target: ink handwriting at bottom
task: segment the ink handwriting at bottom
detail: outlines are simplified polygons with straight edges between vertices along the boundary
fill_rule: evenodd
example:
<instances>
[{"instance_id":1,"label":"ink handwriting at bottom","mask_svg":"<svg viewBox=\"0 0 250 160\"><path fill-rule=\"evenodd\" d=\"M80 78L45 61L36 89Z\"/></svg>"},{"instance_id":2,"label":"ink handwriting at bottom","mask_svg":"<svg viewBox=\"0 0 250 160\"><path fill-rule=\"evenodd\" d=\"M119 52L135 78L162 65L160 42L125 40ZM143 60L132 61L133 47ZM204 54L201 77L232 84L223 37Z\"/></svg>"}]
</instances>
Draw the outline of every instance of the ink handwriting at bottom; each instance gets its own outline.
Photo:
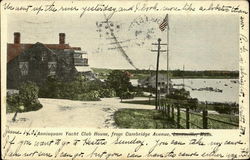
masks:
<instances>
[{"instance_id":1,"label":"ink handwriting at bottom","mask_svg":"<svg viewBox=\"0 0 250 160\"><path fill-rule=\"evenodd\" d=\"M102 158L106 159L118 157L121 157L122 155L123 154L115 152L111 153L110 151L110 153L105 150L106 151L98 151L98 147L96 147L91 153L87 155L87 157L92 158Z\"/></svg>"},{"instance_id":2,"label":"ink handwriting at bottom","mask_svg":"<svg viewBox=\"0 0 250 160\"><path fill-rule=\"evenodd\" d=\"M154 147L151 147L146 155L148 157L152 157L157 158L157 157L161 158L168 157L174 158L176 156L175 149L175 148L168 152L160 153L159 153L155 151L157 147L164 146L170 145L169 144L169 143L165 141L156 140L154 145L152 146ZM173 141L170 143L173 144Z\"/></svg>"},{"instance_id":3,"label":"ink handwriting at bottom","mask_svg":"<svg viewBox=\"0 0 250 160\"><path fill-rule=\"evenodd\" d=\"M127 158L138 158L142 157L142 155L137 153L128 153L127 156Z\"/></svg>"},{"instance_id":4,"label":"ink handwriting at bottom","mask_svg":"<svg viewBox=\"0 0 250 160\"><path fill-rule=\"evenodd\" d=\"M173 158L176 157L175 148L171 150L172 151L162 153L156 152L152 153L153 151L152 152L148 152L146 155L146 157L157 158L164 158L169 157Z\"/></svg>"},{"instance_id":5,"label":"ink handwriting at bottom","mask_svg":"<svg viewBox=\"0 0 250 160\"><path fill-rule=\"evenodd\" d=\"M167 145L169 144L167 142L163 142L159 140L154 141L157 142L153 145L152 149L151 147L148 153L152 153L158 146Z\"/></svg>"},{"instance_id":6,"label":"ink handwriting at bottom","mask_svg":"<svg viewBox=\"0 0 250 160\"><path fill-rule=\"evenodd\" d=\"M217 152L219 152L220 145L216 145L212 150L210 153L210 151L202 153L201 156L204 157L218 157L222 158L225 156L222 154Z\"/></svg>"},{"instance_id":7,"label":"ink handwriting at bottom","mask_svg":"<svg viewBox=\"0 0 250 160\"><path fill-rule=\"evenodd\" d=\"M9 136L6 137L6 142L4 146L4 150L6 147L5 153L3 157L5 158L8 154L9 153L10 153L9 156L11 155L10 150L12 145L15 144L15 140L16 136L12 137L14 138L9 138ZM12 140L9 140L10 139Z\"/></svg>"},{"instance_id":8,"label":"ink handwriting at bottom","mask_svg":"<svg viewBox=\"0 0 250 160\"><path fill-rule=\"evenodd\" d=\"M113 144L117 144L121 145L122 144L133 145L137 144L139 146L135 146L137 147L133 150L136 152L139 151L140 148L145 145L144 141L140 140L136 138L131 140L126 140L128 139L125 140L120 138L122 137L117 137L117 138L113 143Z\"/></svg>"},{"instance_id":9,"label":"ink handwriting at bottom","mask_svg":"<svg viewBox=\"0 0 250 160\"><path fill-rule=\"evenodd\" d=\"M199 138L201 139L196 140L198 139L191 139L189 144L192 145L205 145L203 141L201 140L204 138Z\"/></svg>"},{"instance_id":10,"label":"ink handwriting at bottom","mask_svg":"<svg viewBox=\"0 0 250 160\"><path fill-rule=\"evenodd\" d=\"M55 159L66 145L70 144L70 142L64 141L63 141L58 149L59 150L56 150L54 158L55 156Z\"/></svg>"}]
</instances>

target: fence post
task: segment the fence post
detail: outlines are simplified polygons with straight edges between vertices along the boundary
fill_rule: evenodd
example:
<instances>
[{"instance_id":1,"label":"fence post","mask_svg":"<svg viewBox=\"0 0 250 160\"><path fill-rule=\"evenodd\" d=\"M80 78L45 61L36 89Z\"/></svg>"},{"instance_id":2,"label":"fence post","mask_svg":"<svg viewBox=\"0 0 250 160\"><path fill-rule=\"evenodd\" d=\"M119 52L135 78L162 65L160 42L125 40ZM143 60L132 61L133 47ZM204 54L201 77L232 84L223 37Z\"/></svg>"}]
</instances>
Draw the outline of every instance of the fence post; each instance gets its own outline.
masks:
<instances>
[{"instance_id":1,"label":"fence post","mask_svg":"<svg viewBox=\"0 0 250 160\"><path fill-rule=\"evenodd\" d=\"M164 113L164 108L165 104L164 100L162 100L162 110Z\"/></svg>"},{"instance_id":2,"label":"fence post","mask_svg":"<svg viewBox=\"0 0 250 160\"><path fill-rule=\"evenodd\" d=\"M180 128L180 107L181 106L177 105L177 128Z\"/></svg>"},{"instance_id":3,"label":"fence post","mask_svg":"<svg viewBox=\"0 0 250 160\"><path fill-rule=\"evenodd\" d=\"M174 122L174 105L173 104L171 105L172 109L172 119Z\"/></svg>"},{"instance_id":4,"label":"fence post","mask_svg":"<svg viewBox=\"0 0 250 160\"><path fill-rule=\"evenodd\" d=\"M190 122L189 124L190 119L189 114L189 107L187 105L186 110L186 128L189 129L190 127Z\"/></svg>"},{"instance_id":5,"label":"fence post","mask_svg":"<svg viewBox=\"0 0 250 160\"><path fill-rule=\"evenodd\" d=\"M160 99L160 109L162 112L163 108L163 101L164 100Z\"/></svg>"},{"instance_id":6,"label":"fence post","mask_svg":"<svg viewBox=\"0 0 250 160\"><path fill-rule=\"evenodd\" d=\"M164 110L165 104L165 100L162 100L162 111L163 117L165 115Z\"/></svg>"},{"instance_id":7,"label":"fence post","mask_svg":"<svg viewBox=\"0 0 250 160\"><path fill-rule=\"evenodd\" d=\"M170 117L170 105L167 105L167 116Z\"/></svg>"},{"instance_id":8,"label":"fence post","mask_svg":"<svg viewBox=\"0 0 250 160\"><path fill-rule=\"evenodd\" d=\"M160 102L162 102L160 98L159 100L159 104L158 102L159 106L160 111L161 111L162 105L162 103Z\"/></svg>"},{"instance_id":9,"label":"fence post","mask_svg":"<svg viewBox=\"0 0 250 160\"><path fill-rule=\"evenodd\" d=\"M204 109L203 112L203 129L208 129L208 117L207 117L208 115L208 111Z\"/></svg>"},{"instance_id":10,"label":"fence post","mask_svg":"<svg viewBox=\"0 0 250 160\"><path fill-rule=\"evenodd\" d=\"M165 99L164 108L164 113L166 116L166 108L167 104Z\"/></svg>"}]
</instances>

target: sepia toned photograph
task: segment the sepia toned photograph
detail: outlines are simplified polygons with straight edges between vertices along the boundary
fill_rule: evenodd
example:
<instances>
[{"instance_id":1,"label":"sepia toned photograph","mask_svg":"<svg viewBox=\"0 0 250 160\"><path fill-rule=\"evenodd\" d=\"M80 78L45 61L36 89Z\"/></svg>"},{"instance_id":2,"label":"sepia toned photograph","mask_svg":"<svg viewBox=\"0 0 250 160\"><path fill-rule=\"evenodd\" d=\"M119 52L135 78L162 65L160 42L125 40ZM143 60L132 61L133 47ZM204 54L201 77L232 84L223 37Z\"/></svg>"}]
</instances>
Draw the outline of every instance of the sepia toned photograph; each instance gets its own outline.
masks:
<instances>
[{"instance_id":1,"label":"sepia toned photograph","mask_svg":"<svg viewBox=\"0 0 250 160\"><path fill-rule=\"evenodd\" d=\"M23 159L27 160L40 159L68 159L72 160L93 159L103 159L107 160L116 159L193 159L249 159L249 15L249 9L247 1L185 1L181 0L159 1L147 1L143 0L129 1L103 1L67 0L45 1L35 0L18 2L20 1L2 0L1 5L1 129L1 159Z\"/></svg>"},{"instance_id":2,"label":"sepia toned photograph","mask_svg":"<svg viewBox=\"0 0 250 160\"><path fill-rule=\"evenodd\" d=\"M7 18L7 99L6 114L8 126L30 128L62 127L128 129L238 129L239 123L239 16L227 14L181 14L127 13L104 12L102 13L89 13L80 18L74 14L46 15L34 16L36 15L9 14Z\"/></svg>"}]
</instances>

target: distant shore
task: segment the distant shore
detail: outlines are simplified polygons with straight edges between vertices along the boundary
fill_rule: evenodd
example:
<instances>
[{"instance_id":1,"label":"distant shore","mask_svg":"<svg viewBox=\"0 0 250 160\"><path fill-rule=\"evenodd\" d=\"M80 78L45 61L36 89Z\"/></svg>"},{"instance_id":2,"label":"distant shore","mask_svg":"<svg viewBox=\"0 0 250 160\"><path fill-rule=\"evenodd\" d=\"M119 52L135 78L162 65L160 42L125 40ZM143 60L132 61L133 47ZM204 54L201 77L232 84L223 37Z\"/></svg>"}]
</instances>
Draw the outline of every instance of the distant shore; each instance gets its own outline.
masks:
<instances>
[{"instance_id":1,"label":"distant shore","mask_svg":"<svg viewBox=\"0 0 250 160\"><path fill-rule=\"evenodd\" d=\"M238 79L239 77L239 71L218 70L211 70L197 71L193 71L187 70L189 71L175 70L170 70L169 73L169 78L178 79L183 79L181 78L190 79ZM141 70L119 69L119 70L124 70L129 71L127 72L131 73L131 79L140 79L145 78L151 75L151 74L155 74L155 71L151 70ZM107 76L113 69L97 68L92 68L94 72L98 75L98 78L103 79L105 79ZM162 74L167 74L167 71L165 70L160 70L159 73ZM117 68L113 70L118 70Z\"/></svg>"}]
</instances>

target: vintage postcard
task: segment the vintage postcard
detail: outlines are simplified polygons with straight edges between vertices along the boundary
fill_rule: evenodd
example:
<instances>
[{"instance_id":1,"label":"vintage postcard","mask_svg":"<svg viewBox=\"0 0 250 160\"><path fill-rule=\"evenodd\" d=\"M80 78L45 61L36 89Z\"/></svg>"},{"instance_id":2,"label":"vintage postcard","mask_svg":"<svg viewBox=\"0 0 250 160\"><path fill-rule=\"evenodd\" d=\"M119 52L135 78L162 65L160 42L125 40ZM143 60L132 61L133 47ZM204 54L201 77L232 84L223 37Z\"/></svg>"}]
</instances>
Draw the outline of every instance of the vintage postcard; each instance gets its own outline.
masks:
<instances>
[{"instance_id":1,"label":"vintage postcard","mask_svg":"<svg viewBox=\"0 0 250 160\"><path fill-rule=\"evenodd\" d=\"M30 1L16 2L5 0L1 2L1 135L2 139L1 152L2 159L245 159L249 158L249 24L249 9L246 1L113 1Z\"/></svg>"}]
</instances>

